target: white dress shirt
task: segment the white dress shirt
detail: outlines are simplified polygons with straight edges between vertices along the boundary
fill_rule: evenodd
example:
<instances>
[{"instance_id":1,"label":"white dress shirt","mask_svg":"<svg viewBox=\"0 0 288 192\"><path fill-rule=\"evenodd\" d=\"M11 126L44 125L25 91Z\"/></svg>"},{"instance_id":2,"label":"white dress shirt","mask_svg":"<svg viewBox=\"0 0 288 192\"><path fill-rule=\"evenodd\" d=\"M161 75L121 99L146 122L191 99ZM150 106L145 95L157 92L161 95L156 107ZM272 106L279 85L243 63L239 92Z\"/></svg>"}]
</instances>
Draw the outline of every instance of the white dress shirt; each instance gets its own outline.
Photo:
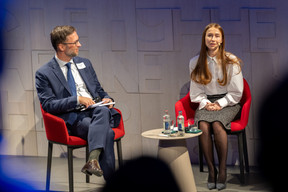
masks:
<instances>
[{"instance_id":1,"label":"white dress shirt","mask_svg":"<svg viewBox=\"0 0 288 192\"><path fill-rule=\"evenodd\" d=\"M222 80L223 76L222 69L217 60L216 57L207 56L208 67L212 75L212 81L206 85L199 84L192 80L190 84L190 96L191 102L199 103L199 110L203 109L207 103L212 103L207 99L207 95L211 95L226 94L224 97L216 101L219 105L223 108L227 106L232 106L240 102L242 96L243 90L243 76L240 67L236 64L228 64L227 69L228 80L226 85L222 86L218 83L218 79ZM190 75L196 66L199 56L199 55L190 60L189 66L190 70ZM234 59L235 57L232 53L229 57Z\"/></svg>"},{"instance_id":2,"label":"white dress shirt","mask_svg":"<svg viewBox=\"0 0 288 192\"><path fill-rule=\"evenodd\" d=\"M76 88L77 96L79 96L87 97L93 99L84 82L77 68L75 63L74 63L73 59L70 60L71 66L71 70L76 86ZM67 71L68 69L66 65L65 64L69 63L67 62L63 61L58 58L56 54L55 55L56 61L57 61L67 81ZM77 98L78 105L79 103L78 97Z\"/></svg>"}]
</instances>

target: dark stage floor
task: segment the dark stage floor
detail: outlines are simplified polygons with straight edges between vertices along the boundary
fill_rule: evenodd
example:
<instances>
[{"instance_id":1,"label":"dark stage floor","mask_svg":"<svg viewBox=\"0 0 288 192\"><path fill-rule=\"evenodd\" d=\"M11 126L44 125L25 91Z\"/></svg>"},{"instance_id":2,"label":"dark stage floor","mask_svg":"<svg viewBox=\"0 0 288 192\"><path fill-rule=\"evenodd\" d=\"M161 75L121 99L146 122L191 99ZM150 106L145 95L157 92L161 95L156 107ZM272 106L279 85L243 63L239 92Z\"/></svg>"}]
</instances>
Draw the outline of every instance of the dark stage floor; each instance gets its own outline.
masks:
<instances>
[{"instance_id":1,"label":"dark stage floor","mask_svg":"<svg viewBox=\"0 0 288 192\"><path fill-rule=\"evenodd\" d=\"M26 181L35 187L35 189L41 191L45 190L46 168L46 157L34 157L12 156L2 156L2 168L7 171L8 175L13 178ZM252 167L249 174L246 174L246 184L241 186L239 179L239 167L228 167L227 172L228 176L227 183L227 189L223 190L224 191L237 192L241 191L245 192L246 191L265 192L270 191L261 178L260 174L256 169ZM74 191L89 192L99 192L105 183L103 177L98 177L94 176L90 177L90 183L85 183L85 175L80 171L85 162L84 159L78 158L74 158ZM51 191L68 191L68 167L66 158L53 158L52 163L51 183L50 186ZM196 184L197 188L197 191L204 192L210 191L206 188L206 183L208 175L208 172L199 172L199 165L192 165L193 170Z\"/></svg>"}]
</instances>

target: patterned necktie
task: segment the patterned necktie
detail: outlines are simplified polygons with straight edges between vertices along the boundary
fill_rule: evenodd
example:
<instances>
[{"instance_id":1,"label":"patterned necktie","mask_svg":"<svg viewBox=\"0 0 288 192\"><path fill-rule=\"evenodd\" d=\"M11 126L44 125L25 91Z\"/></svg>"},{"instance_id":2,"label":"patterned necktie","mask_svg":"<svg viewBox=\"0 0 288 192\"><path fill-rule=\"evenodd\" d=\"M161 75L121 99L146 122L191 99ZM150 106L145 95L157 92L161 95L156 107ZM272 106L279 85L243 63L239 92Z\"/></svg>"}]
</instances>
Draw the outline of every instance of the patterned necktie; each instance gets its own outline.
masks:
<instances>
[{"instance_id":1,"label":"patterned necktie","mask_svg":"<svg viewBox=\"0 0 288 192\"><path fill-rule=\"evenodd\" d=\"M77 96L75 81L72 74L71 68L71 64L70 62L66 64L67 68L68 68L67 73L67 81L70 88L70 90L73 96Z\"/></svg>"}]
</instances>

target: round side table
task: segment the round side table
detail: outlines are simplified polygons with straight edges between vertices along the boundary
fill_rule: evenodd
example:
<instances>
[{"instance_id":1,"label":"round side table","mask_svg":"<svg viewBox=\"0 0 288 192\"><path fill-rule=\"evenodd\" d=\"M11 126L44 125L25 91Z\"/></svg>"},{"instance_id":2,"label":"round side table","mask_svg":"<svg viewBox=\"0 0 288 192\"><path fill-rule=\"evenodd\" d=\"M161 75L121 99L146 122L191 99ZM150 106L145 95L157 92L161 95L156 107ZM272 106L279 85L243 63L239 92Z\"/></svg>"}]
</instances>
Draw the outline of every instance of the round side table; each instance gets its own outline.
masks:
<instances>
[{"instance_id":1,"label":"round side table","mask_svg":"<svg viewBox=\"0 0 288 192\"><path fill-rule=\"evenodd\" d=\"M163 129L155 129L146 131L141 134L143 137L151 139L159 139L158 150L158 158L162 159L169 165L175 177L182 192L197 192L194 177L187 147L186 143L186 139L196 137L202 134L202 132L194 134L187 133L182 137L176 137L164 136L162 133Z\"/></svg>"}]
</instances>

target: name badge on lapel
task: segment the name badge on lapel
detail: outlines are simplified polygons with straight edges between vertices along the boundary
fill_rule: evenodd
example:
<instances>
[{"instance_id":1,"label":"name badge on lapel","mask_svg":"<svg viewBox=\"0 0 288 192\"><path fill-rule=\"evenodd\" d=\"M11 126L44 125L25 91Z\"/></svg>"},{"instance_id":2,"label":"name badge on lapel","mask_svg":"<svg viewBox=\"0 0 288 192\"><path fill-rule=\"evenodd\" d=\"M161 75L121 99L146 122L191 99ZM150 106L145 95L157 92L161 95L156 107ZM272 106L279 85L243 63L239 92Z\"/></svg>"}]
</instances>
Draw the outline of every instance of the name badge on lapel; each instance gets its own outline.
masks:
<instances>
[{"instance_id":1,"label":"name badge on lapel","mask_svg":"<svg viewBox=\"0 0 288 192\"><path fill-rule=\"evenodd\" d=\"M82 62L80 63L76 63L78 69L82 69L86 68L85 64Z\"/></svg>"}]
</instances>

